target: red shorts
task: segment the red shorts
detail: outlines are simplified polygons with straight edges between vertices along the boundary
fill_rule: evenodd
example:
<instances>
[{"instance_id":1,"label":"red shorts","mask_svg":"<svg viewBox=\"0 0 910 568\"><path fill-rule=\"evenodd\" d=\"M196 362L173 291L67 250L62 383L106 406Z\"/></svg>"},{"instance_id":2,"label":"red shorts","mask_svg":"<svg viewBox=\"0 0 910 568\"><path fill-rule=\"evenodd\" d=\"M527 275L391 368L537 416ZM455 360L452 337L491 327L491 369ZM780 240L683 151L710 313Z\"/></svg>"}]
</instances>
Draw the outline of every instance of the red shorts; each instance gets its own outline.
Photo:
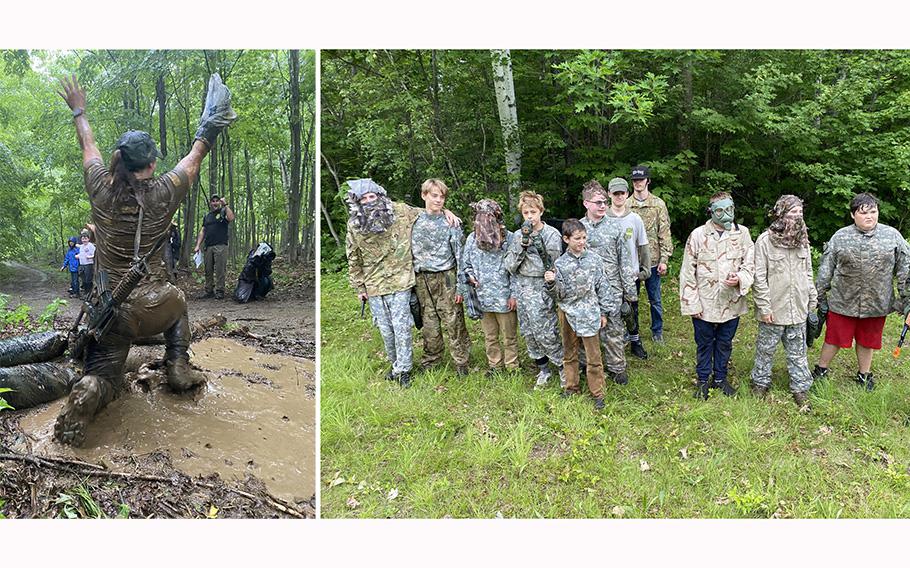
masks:
<instances>
[{"instance_id":1,"label":"red shorts","mask_svg":"<svg viewBox=\"0 0 910 568\"><path fill-rule=\"evenodd\" d=\"M845 348L852 348L854 338L858 344L869 349L880 350L882 346L882 339L885 317L862 318L846 316L829 311L826 323L825 343Z\"/></svg>"}]
</instances>

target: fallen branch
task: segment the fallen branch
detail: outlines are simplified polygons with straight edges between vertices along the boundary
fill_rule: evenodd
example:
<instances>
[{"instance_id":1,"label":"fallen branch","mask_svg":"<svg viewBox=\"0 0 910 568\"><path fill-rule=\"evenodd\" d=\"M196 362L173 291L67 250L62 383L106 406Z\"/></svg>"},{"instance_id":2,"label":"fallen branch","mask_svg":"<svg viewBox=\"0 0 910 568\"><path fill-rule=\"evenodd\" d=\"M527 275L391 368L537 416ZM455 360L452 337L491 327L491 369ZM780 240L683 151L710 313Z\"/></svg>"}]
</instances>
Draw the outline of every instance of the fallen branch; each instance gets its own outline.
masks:
<instances>
[{"instance_id":1,"label":"fallen branch","mask_svg":"<svg viewBox=\"0 0 910 568\"><path fill-rule=\"evenodd\" d=\"M58 458L40 457L32 455L13 453L1 453L0 461L20 461L29 463L38 467L45 467L95 477L122 479L174 484L175 479L169 477L109 471L100 466L77 461ZM278 511L299 518L306 518L305 514L290 505L277 502L275 497L263 498L239 489L232 488L226 485L222 488L205 482L188 479L195 486L215 490L222 489L257 502L261 501ZM83 468L83 471L72 471L78 468Z\"/></svg>"}]
</instances>

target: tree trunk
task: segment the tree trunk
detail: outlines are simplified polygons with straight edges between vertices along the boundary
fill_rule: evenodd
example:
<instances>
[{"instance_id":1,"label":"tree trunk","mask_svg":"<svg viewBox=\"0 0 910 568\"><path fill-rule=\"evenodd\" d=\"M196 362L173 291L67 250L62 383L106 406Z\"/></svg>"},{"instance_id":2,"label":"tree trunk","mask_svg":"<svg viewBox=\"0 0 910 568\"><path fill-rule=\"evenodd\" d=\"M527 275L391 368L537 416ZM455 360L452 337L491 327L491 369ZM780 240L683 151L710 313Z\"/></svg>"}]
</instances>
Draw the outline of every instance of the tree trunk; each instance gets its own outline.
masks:
<instances>
[{"instance_id":1,"label":"tree trunk","mask_svg":"<svg viewBox=\"0 0 910 568\"><path fill-rule=\"evenodd\" d=\"M232 146L229 134L229 130L225 129L223 133L228 164L227 171L228 204L234 209L236 203L234 192L234 170ZM236 240L236 221L228 224L229 236L228 258L232 268L236 268L236 251L237 247Z\"/></svg>"},{"instance_id":2,"label":"tree trunk","mask_svg":"<svg viewBox=\"0 0 910 568\"><path fill-rule=\"evenodd\" d=\"M166 117L166 107L167 109L164 75L159 75L156 84L156 96L158 104L159 118L159 126L160 150L163 156L167 157L167 140Z\"/></svg>"},{"instance_id":3,"label":"tree trunk","mask_svg":"<svg viewBox=\"0 0 910 568\"><path fill-rule=\"evenodd\" d=\"M247 193L247 214L249 218L249 222L250 230L246 250L250 250L257 242L255 213L254 209L252 180L248 147L244 144L244 153Z\"/></svg>"},{"instance_id":4,"label":"tree trunk","mask_svg":"<svg viewBox=\"0 0 910 568\"><path fill-rule=\"evenodd\" d=\"M509 185L508 198L509 212L514 213L517 209L517 195L521 185L521 149L518 125L516 101L515 97L510 54L509 50L492 50L492 60L494 80L494 84L502 131L505 155L505 162Z\"/></svg>"},{"instance_id":5,"label":"tree trunk","mask_svg":"<svg viewBox=\"0 0 910 568\"><path fill-rule=\"evenodd\" d=\"M683 102L683 113L679 125L678 135L679 145L680 152L691 150L691 141L690 120L693 104L693 85L692 52L687 52L684 57L681 80L682 82L684 97ZM688 185L692 186L694 182L692 167L688 167L685 178Z\"/></svg>"},{"instance_id":6,"label":"tree trunk","mask_svg":"<svg viewBox=\"0 0 910 568\"><path fill-rule=\"evenodd\" d=\"M290 102L289 122L291 131L290 168L290 179L288 209L287 236L289 251L289 262L295 265L298 261L298 244L300 217L301 195L301 132L300 105L299 70L299 50L290 50L289 56L290 78L289 82Z\"/></svg>"},{"instance_id":7,"label":"tree trunk","mask_svg":"<svg viewBox=\"0 0 910 568\"><path fill-rule=\"evenodd\" d=\"M328 229L335 242L336 246L340 248L342 244L336 231L335 230L330 216L321 197L320 198L320 206ZM324 153L320 152L325 163L334 180L336 186L336 190L340 191L341 184L336 171L335 170Z\"/></svg>"}]
</instances>

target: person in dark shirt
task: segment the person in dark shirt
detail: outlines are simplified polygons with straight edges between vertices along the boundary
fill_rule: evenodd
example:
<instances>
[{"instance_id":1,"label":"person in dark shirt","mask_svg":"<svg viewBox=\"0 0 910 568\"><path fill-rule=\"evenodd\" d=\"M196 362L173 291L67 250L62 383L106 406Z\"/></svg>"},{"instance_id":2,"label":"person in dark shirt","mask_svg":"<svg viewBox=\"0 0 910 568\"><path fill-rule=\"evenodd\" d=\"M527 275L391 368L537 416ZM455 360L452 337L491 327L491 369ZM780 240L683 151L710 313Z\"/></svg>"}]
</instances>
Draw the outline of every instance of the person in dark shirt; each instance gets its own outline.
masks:
<instances>
[{"instance_id":1,"label":"person in dark shirt","mask_svg":"<svg viewBox=\"0 0 910 568\"><path fill-rule=\"evenodd\" d=\"M203 226L198 236L194 253L199 252L204 240L205 288L204 298L224 299L225 273L227 259L229 223L234 221L235 216L222 197L212 194L210 201L211 211L203 218Z\"/></svg>"},{"instance_id":2,"label":"person in dark shirt","mask_svg":"<svg viewBox=\"0 0 910 568\"><path fill-rule=\"evenodd\" d=\"M226 96L227 103L207 108L202 117L190 152L170 171L158 177L154 176L159 154L153 139L145 132L130 130L117 141L109 167L105 166L86 115L86 93L74 77L61 80L61 95L71 110L81 148L86 192L89 198L97 249L94 259L98 269L107 275L111 291L128 274L135 259L149 254L169 229L172 218L198 175L202 160L208 153L220 131L236 117ZM119 306L108 331L99 338L90 340L85 351L84 376L75 384L55 424L54 437L61 442L78 446L84 443L86 426L123 388L123 369L132 341L164 332L167 383L173 391L186 391L205 380L190 368L188 350L191 339L184 293L167 281L160 247L148 262L149 272ZM210 93L219 87L226 91L216 74L210 83Z\"/></svg>"}]
</instances>

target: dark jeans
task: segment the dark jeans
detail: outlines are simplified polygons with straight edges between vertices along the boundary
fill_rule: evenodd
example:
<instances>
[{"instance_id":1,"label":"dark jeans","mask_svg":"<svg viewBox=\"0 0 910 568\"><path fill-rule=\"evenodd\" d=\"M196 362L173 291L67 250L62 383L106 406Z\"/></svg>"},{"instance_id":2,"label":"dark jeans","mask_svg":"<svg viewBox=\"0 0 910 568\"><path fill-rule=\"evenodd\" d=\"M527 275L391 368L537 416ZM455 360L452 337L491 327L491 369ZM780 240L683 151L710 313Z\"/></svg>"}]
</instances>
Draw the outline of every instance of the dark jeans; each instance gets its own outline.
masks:
<instances>
[{"instance_id":1,"label":"dark jeans","mask_svg":"<svg viewBox=\"0 0 910 568\"><path fill-rule=\"evenodd\" d=\"M652 336L662 336L663 322L662 318L661 287L661 277L658 275L656 267L651 267L651 276L644 282L650 306ZM637 305L633 306L636 322L636 331L638 327L638 312ZM636 291L640 293L641 281L636 280Z\"/></svg>"},{"instance_id":2,"label":"dark jeans","mask_svg":"<svg viewBox=\"0 0 910 568\"><path fill-rule=\"evenodd\" d=\"M73 294L78 295L80 290L78 269L77 271L70 271L71 278L71 282L70 291Z\"/></svg>"},{"instance_id":3,"label":"dark jeans","mask_svg":"<svg viewBox=\"0 0 910 568\"><path fill-rule=\"evenodd\" d=\"M86 264L84 265L80 265L79 272L81 278L82 294L82 298L86 299L90 298L93 287L94 268L94 264Z\"/></svg>"},{"instance_id":4,"label":"dark jeans","mask_svg":"<svg viewBox=\"0 0 910 568\"><path fill-rule=\"evenodd\" d=\"M695 339L697 347L697 358L696 371L699 382L706 382L713 370L715 384L724 381L727 376L727 369L732 350L732 341L737 330L740 318L738 317L723 323L710 323L696 318L692 319L694 327Z\"/></svg>"}]
</instances>

